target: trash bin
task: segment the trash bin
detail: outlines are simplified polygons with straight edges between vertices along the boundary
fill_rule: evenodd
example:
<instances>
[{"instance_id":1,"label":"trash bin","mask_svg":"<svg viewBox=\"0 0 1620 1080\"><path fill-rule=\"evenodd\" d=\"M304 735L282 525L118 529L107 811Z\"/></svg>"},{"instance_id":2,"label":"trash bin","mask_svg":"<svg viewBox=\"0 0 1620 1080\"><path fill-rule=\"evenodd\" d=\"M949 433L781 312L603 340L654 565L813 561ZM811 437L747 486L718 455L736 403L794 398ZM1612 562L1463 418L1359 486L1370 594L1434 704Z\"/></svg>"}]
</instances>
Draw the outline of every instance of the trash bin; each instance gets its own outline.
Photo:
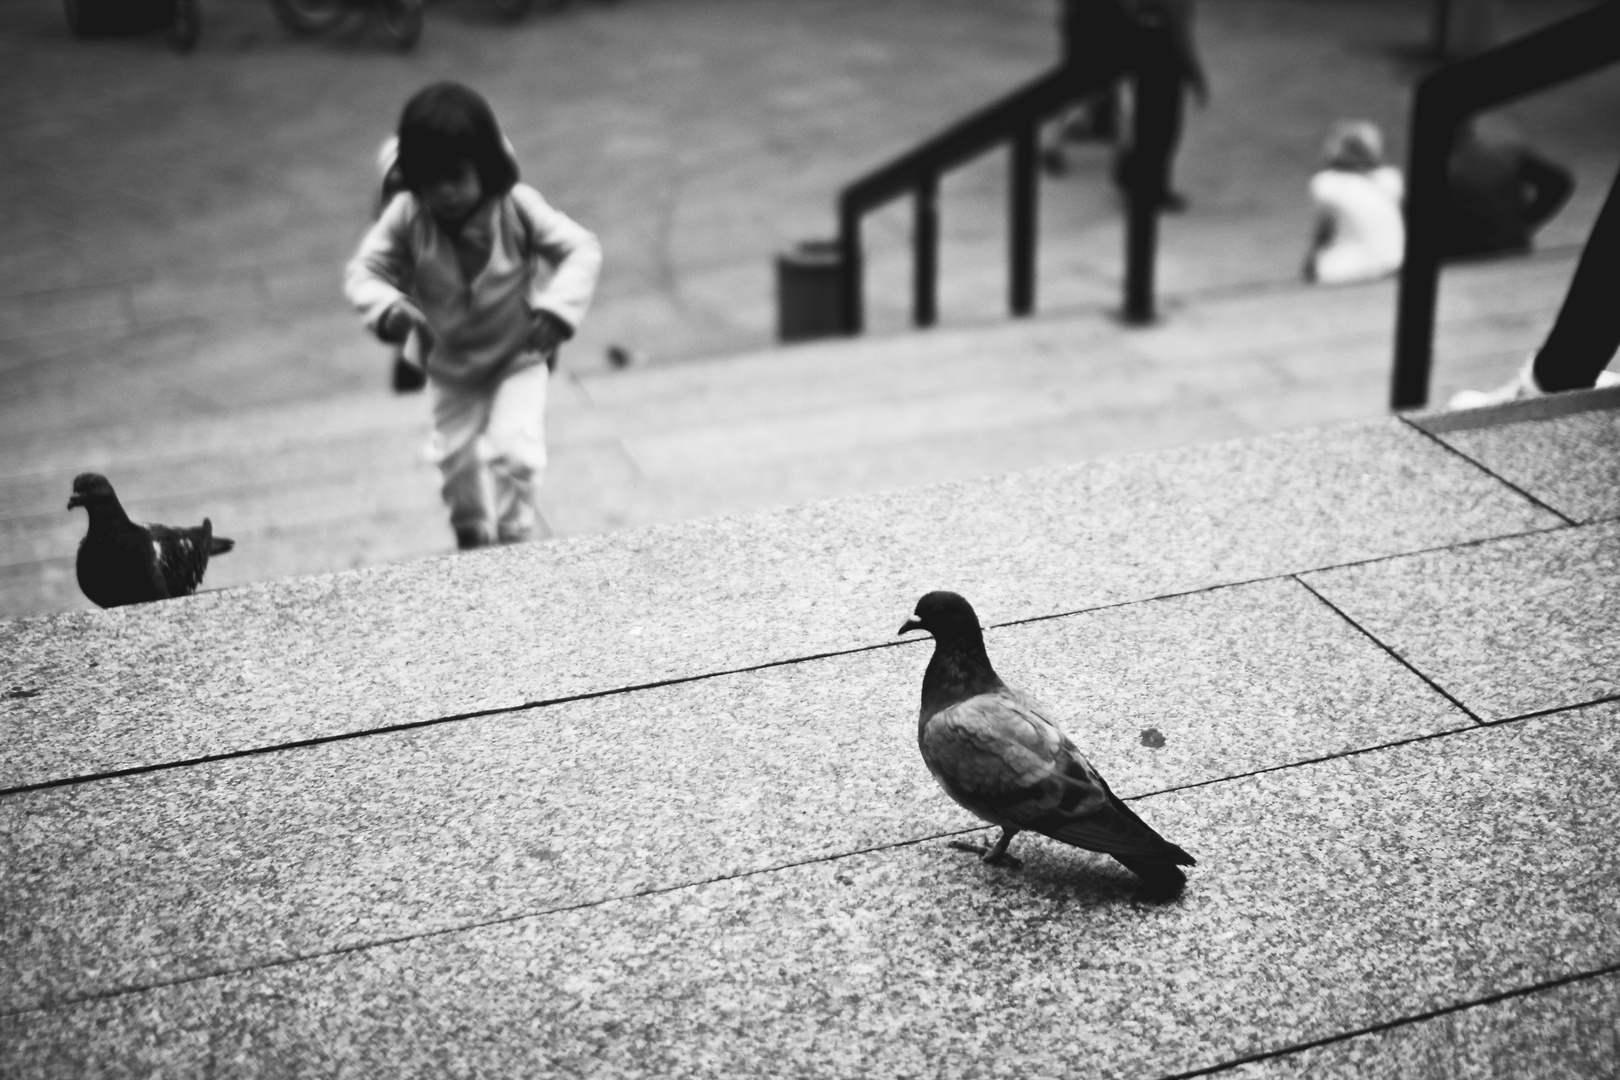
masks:
<instances>
[{"instance_id":1,"label":"trash bin","mask_svg":"<svg viewBox=\"0 0 1620 1080\"><path fill-rule=\"evenodd\" d=\"M133 35L161 29L171 44L184 53L190 51L198 40L200 25L199 0L64 0L65 15L70 32L79 37L102 35Z\"/></svg>"},{"instance_id":2,"label":"trash bin","mask_svg":"<svg viewBox=\"0 0 1620 1080\"><path fill-rule=\"evenodd\" d=\"M813 240L801 242L777 257L778 339L785 342L837 335L844 333L844 264L840 245L835 240Z\"/></svg>"},{"instance_id":3,"label":"trash bin","mask_svg":"<svg viewBox=\"0 0 1620 1080\"><path fill-rule=\"evenodd\" d=\"M64 0L64 11L70 31L77 36L138 34L166 28L174 18L175 0Z\"/></svg>"}]
</instances>

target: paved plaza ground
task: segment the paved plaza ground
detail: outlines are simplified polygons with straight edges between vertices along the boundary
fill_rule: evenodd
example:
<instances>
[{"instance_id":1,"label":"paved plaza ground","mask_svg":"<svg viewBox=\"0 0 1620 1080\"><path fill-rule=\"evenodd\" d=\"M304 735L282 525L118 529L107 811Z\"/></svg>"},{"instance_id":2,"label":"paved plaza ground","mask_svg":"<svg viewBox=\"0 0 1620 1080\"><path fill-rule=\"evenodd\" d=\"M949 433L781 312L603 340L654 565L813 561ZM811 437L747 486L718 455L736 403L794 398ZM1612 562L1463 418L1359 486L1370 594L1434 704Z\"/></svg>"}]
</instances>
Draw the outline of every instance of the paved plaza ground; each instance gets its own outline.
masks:
<instances>
[{"instance_id":1,"label":"paved plaza ground","mask_svg":"<svg viewBox=\"0 0 1620 1080\"><path fill-rule=\"evenodd\" d=\"M207 515L243 544L209 573L214 586L444 552L450 539L421 446L426 404L384 390L387 356L343 305L337 278L372 209L375 149L408 93L433 78L459 77L486 91L513 137L529 179L604 238L608 258L597 302L556 383L546 519L562 535L1381 413L1393 293L1386 284L1315 293L1295 284L1309 226L1304 183L1328 124L1346 114L1376 119L1401 157L1410 84L1427 65L1428 4L1419 0L1209 0L1199 6L1199 32L1215 97L1190 117L1177 177L1193 208L1164 222L1159 268L1165 321L1149 332L1119 326L1120 223L1103 147L1081 148L1069 173L1042 183L1038 317L1013 323L1005 318L1005 155L994 152L944 183L940 331L906 332L909 208L880 212L868 230L870 334L858 343L774 351L773 255L795 240L829 234L838 187L918 138L1046 69L1058 55L1051 0L580 0L562 12L506 25L483 0L438 0L418 51L402 57L365 26L314 40L287 36L262 0L202 0L204 35L194 55L174 55L159 38L72 40L56 5L40 0L0 11L0 90L5 96L0 260L0 613L21 614L82 606L70 570L79 517L61 510L70 477L82 467L108 471L138 516L185 521ZM1578 175L1573 203L1543 232L1540 255L1447 274L1452 310L1474 320L1437 370L1437 390L1502 375L1544 329L1620 151L1612 138L1620 71L1589 76L1506 111L1509 119ZM1580 3L1508 3L1509 30L1538 26ZM617 342L652 357L646 370L610 373L604 350ZM946 439L929 430L938 386L954 387L940 423L981 436ZM1183 377L1166 377L1167 347Z\"/></svg>"}]
</instances>

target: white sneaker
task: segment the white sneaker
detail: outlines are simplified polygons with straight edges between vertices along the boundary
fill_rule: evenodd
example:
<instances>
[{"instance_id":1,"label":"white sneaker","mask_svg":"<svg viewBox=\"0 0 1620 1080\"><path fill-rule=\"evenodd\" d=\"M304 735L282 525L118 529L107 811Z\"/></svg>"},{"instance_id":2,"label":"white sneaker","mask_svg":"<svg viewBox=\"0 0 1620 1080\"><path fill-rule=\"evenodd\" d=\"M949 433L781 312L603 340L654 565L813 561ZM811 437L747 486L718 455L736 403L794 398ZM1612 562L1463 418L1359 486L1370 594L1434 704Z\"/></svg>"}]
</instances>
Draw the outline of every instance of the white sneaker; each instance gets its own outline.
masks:
<instances>
[{"instance_id":1,"label":"white sneaker","mask_svg":"<svg viewBox=\"0 0 1620 1080\"><path fill-rule=\"evenodd\" d=\"M1462 390L1453 395L1447 404L1450 410L1470 409L1502 404L1507 402L1541 397L1547 394L1536 384L1533 374L1534 353L1518 373L1506 383L1492 390ZM1620 385L1620 374L1604 370L1598 374L1594 388L1605 388Z\"/></svg>"}]
</instances>

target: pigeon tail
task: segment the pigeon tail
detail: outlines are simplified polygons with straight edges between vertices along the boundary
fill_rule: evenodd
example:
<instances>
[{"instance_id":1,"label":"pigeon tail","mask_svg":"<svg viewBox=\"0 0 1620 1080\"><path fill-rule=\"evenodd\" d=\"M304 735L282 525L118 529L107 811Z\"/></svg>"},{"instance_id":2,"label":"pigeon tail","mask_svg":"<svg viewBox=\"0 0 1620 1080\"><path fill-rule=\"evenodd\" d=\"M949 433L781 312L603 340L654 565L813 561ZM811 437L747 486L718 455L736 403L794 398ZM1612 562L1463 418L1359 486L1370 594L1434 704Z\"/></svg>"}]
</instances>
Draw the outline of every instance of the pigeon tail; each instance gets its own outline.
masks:
<instances>
[{"instance_id":1,"label":"pigeon tail","mask_svg":"<svg viewBox=\"0 0 1620 1080\"><path fill-rule=\"evenodd\" d=\"M1139 853L1134 857L1153 863L1168 863L1173 871L1175 865L1196 866L1196 859L1178 845L1169 841L1145 823L1128 804L1119 798L1099 775L1097 779L1105 792L1111 807L1147 834L1162 849L1153 855L1143 856ZM1123 857L1113 851L1108 853L1123 861ZM1177 876L1181 876L1179 871L1175 871Z\"/></svg>"},{"instance_id":2,"label":"pigeon tail","mask_svg":"<svg viewBox=\"0 0 1620 1080\"><path fill-rule=\"evenodd\" d=\"M1136 855L1126 855L1114 853L1110 856L1140 877L1155 891L1179 891L1186 885L1186 876L1175 863Z\"/></svg>"},{"instance_id":3,"label":"pigeon tail","mask_svg":"<svg viewBox=\"0 0 1620 1080\"><path fill-rule=\"evenodd\" d=\"M209 531L208 555L212 556L222 554L231 551L235 545L233 538L211 535L211 519L205 518L202 526Z\"/></svg>"}]
</instances>

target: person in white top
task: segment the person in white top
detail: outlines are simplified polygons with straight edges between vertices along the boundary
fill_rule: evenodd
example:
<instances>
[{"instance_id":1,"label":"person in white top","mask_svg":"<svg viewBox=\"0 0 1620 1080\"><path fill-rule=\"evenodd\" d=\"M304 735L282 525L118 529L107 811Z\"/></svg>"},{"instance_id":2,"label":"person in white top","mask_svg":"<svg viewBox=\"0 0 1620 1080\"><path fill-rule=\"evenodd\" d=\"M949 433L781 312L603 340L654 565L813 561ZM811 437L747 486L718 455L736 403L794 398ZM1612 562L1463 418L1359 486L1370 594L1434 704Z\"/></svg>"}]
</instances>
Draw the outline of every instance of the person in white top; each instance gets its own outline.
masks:
<instances>
[{"instance_id":1,"label":"person in white top","mask_svg":"<svg viewBox=\"0 0 1620 1080\"><path fill-rule=\"evenodd\" d=\"M543 422L548 380L560 343L573 336L593 297L603 253L595 235L552 206L532 186L519 182L516 162L485 99L460 83L438 83L419 92L407 103L398 129L397 162L401 185L366 235L346 270L345 291L372 331L385 342L420 344L434 413L434 451L459 548L532 540L544 529L534 499L547 460Z\"/></svg>"},{"instance_id":2,"label":"person in white top","mask_svg":"<svg viewBox=\"0 0 1620 1080\"><path fill-rule=\"evenodd\" d=\"M1308 282L1335 283L1368 280L1390 275L1400 268L1404 255L1405 233L1402 205L1404 186L1399 170L1383 162L1381 135L1377 126L1367 121L1337 121L1324 145L1323 167L1310 178L1310 191L1317 210L1316 226L1303 274Z\"/></svg>"}]
</instances>

